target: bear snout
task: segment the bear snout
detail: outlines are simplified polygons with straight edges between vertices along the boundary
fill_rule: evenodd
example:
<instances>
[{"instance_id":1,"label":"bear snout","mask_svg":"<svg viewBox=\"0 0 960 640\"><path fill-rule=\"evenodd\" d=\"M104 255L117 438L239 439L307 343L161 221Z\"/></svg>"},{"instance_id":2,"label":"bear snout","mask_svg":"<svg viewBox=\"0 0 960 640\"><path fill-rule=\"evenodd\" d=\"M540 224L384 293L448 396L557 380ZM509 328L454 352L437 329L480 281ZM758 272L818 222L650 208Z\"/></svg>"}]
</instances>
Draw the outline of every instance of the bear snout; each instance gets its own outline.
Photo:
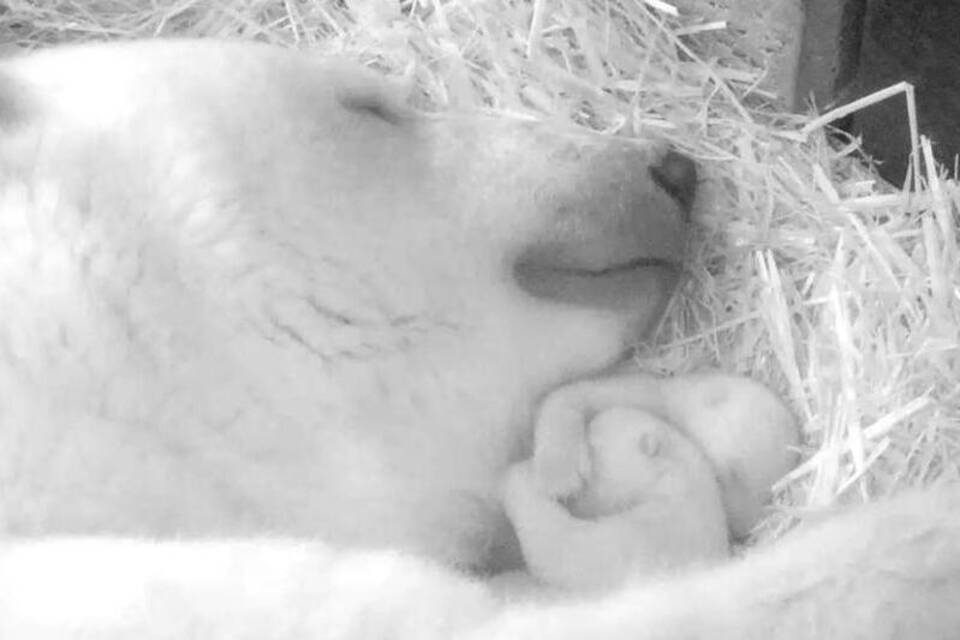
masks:
<instances>
[{"instance_id":1,"label":"bear snout","mask_svg":"<svg viewBox=\"0 0 960 640\"><path fill-rule=\"evenodd\" d=\"M692 159L666 146L615 140L578 154L574 163L560 169L541 205L551 208L548 227L538 238L523 249L515 263L516 280L525 291L538 298L583 306L628 310L659 308L678 281L685 253L689 218L697 190L697 166Z\"/></svg>"}]
</instances>

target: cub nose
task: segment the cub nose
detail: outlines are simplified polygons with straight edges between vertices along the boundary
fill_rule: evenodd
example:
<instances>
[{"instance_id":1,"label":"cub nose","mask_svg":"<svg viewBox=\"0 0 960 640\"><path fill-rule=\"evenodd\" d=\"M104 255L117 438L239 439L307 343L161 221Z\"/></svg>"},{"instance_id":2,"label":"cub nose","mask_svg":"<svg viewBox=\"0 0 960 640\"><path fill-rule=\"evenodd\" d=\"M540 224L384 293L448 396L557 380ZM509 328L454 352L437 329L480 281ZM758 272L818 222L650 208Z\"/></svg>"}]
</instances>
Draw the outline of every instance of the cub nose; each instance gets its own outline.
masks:
<instances>
[{"instance_id":1,"label":"cub nose","mask_svg":"<svg viewBox=\"0 0 960 640\"><path fill-rule=\"evenodd\" d=\"M698 176L696 163L690 158L674 150L666 152L657 164L650 164L649 172L653 181L678 203L686 216L689 217L696 195Z\"/></svg>"}]
</instances>

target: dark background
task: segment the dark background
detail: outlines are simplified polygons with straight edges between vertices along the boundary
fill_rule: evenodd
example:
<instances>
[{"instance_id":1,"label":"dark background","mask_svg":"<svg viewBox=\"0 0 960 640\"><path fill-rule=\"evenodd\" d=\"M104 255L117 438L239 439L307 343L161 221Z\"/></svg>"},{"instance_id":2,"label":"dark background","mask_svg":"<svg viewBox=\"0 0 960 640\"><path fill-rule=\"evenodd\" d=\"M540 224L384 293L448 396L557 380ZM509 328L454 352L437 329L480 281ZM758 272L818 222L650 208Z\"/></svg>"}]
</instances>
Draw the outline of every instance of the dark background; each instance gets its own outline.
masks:
<instances>
[{"instance_id":1,"label":"dark background","mask_svg":"<svg viewBox=\"0 0 960 640\"><path fill-rule=\"evenodd\" d=\"M839 33L834 74L834 100L839 104L902 80L912 82L916 86L920 133L933 139L935 156L954 174L955 158L960 151L960 0L835 0L834 8L826 11L809 10L818 2L808 0L808 19L805 40L825 31L816 22L818 18L844 21ZM903 183L908 166L910 145L906 109L903 99L894 98L872 106L852 116L841 125L852 133L863 136L865 150L877 160L881 175L896 186Z\"/></svg>"}]
</instances>

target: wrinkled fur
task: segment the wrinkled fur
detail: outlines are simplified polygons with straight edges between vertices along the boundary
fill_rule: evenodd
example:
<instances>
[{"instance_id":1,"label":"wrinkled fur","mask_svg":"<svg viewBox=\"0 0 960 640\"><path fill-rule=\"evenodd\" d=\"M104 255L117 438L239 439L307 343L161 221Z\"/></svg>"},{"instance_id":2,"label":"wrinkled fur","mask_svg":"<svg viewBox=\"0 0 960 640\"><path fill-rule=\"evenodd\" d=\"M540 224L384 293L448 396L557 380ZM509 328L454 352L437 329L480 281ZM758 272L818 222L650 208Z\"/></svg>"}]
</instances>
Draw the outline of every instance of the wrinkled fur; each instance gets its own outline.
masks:
<instances>
[{"instance_id":1,"label":"wrinkled fur","mask_svg":"<svg viewBox=\"0 0 960 640\"><path fill-rule=\"evenodd\" d=\"M182 42L65 49L0 64L0 524L0 637L6 638L598 638L949 638L960 624L960 493L955 486L915 494L849 514L731 565L651 586L627 588L605 600L549 606L499 604L483 584L454 569L509 567L516 557L499 508L496 486L507 464L529 452L529 411L544 391L612 366L630 340L659 314L675 278L668 265L607 271L638 259L673 259L683 251L682 206L652 179L664 149L475 116L431 118L409 113L381 83L348 65L261 46Z\"/></svg>"}]
</instances>

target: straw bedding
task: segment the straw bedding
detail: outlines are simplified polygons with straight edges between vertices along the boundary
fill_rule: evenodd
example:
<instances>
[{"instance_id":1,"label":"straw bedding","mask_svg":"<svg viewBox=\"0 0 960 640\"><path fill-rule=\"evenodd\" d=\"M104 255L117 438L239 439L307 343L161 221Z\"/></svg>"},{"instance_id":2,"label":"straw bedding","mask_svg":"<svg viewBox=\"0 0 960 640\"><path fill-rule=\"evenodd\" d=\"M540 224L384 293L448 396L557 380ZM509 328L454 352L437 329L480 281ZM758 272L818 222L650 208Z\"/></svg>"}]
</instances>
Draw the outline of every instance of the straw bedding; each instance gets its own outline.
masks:
<instances>
[{"instance_id":1,"label":"straw bedding","mask_svg":"<svg viewBox=\"0 0 960 640\"><path fill-rule=\"evenodd\" d=\"M757 89L763 71L741 59L703 60L696 54L722 24L706 24L694 14L675 12L667 0L115 0L13 0L0 5L0 46L4 52L68 41L183 35L245 38L352 55L413 88L412 101L425 110L482 109L505 115L561 121L620 136L664 136L701 162L704 178L688 279L659 330L658 346L640 350L642 368L668 374L713 365L761 378L786 395L805 424L804 464L780 483L776 508L757 535L764 540L779 535L807 510L870 499L904 487L957 476L960 463L960 296L957 248L958 184L932 165L929 141L915 136L915 171L906 188L885 184L876 177L851 140L828 134L828 118L778 113L774 96ZM912 116L910 87L899 86L886 99L904 100L904 118Z\"/></svg>"}]
</instances>

